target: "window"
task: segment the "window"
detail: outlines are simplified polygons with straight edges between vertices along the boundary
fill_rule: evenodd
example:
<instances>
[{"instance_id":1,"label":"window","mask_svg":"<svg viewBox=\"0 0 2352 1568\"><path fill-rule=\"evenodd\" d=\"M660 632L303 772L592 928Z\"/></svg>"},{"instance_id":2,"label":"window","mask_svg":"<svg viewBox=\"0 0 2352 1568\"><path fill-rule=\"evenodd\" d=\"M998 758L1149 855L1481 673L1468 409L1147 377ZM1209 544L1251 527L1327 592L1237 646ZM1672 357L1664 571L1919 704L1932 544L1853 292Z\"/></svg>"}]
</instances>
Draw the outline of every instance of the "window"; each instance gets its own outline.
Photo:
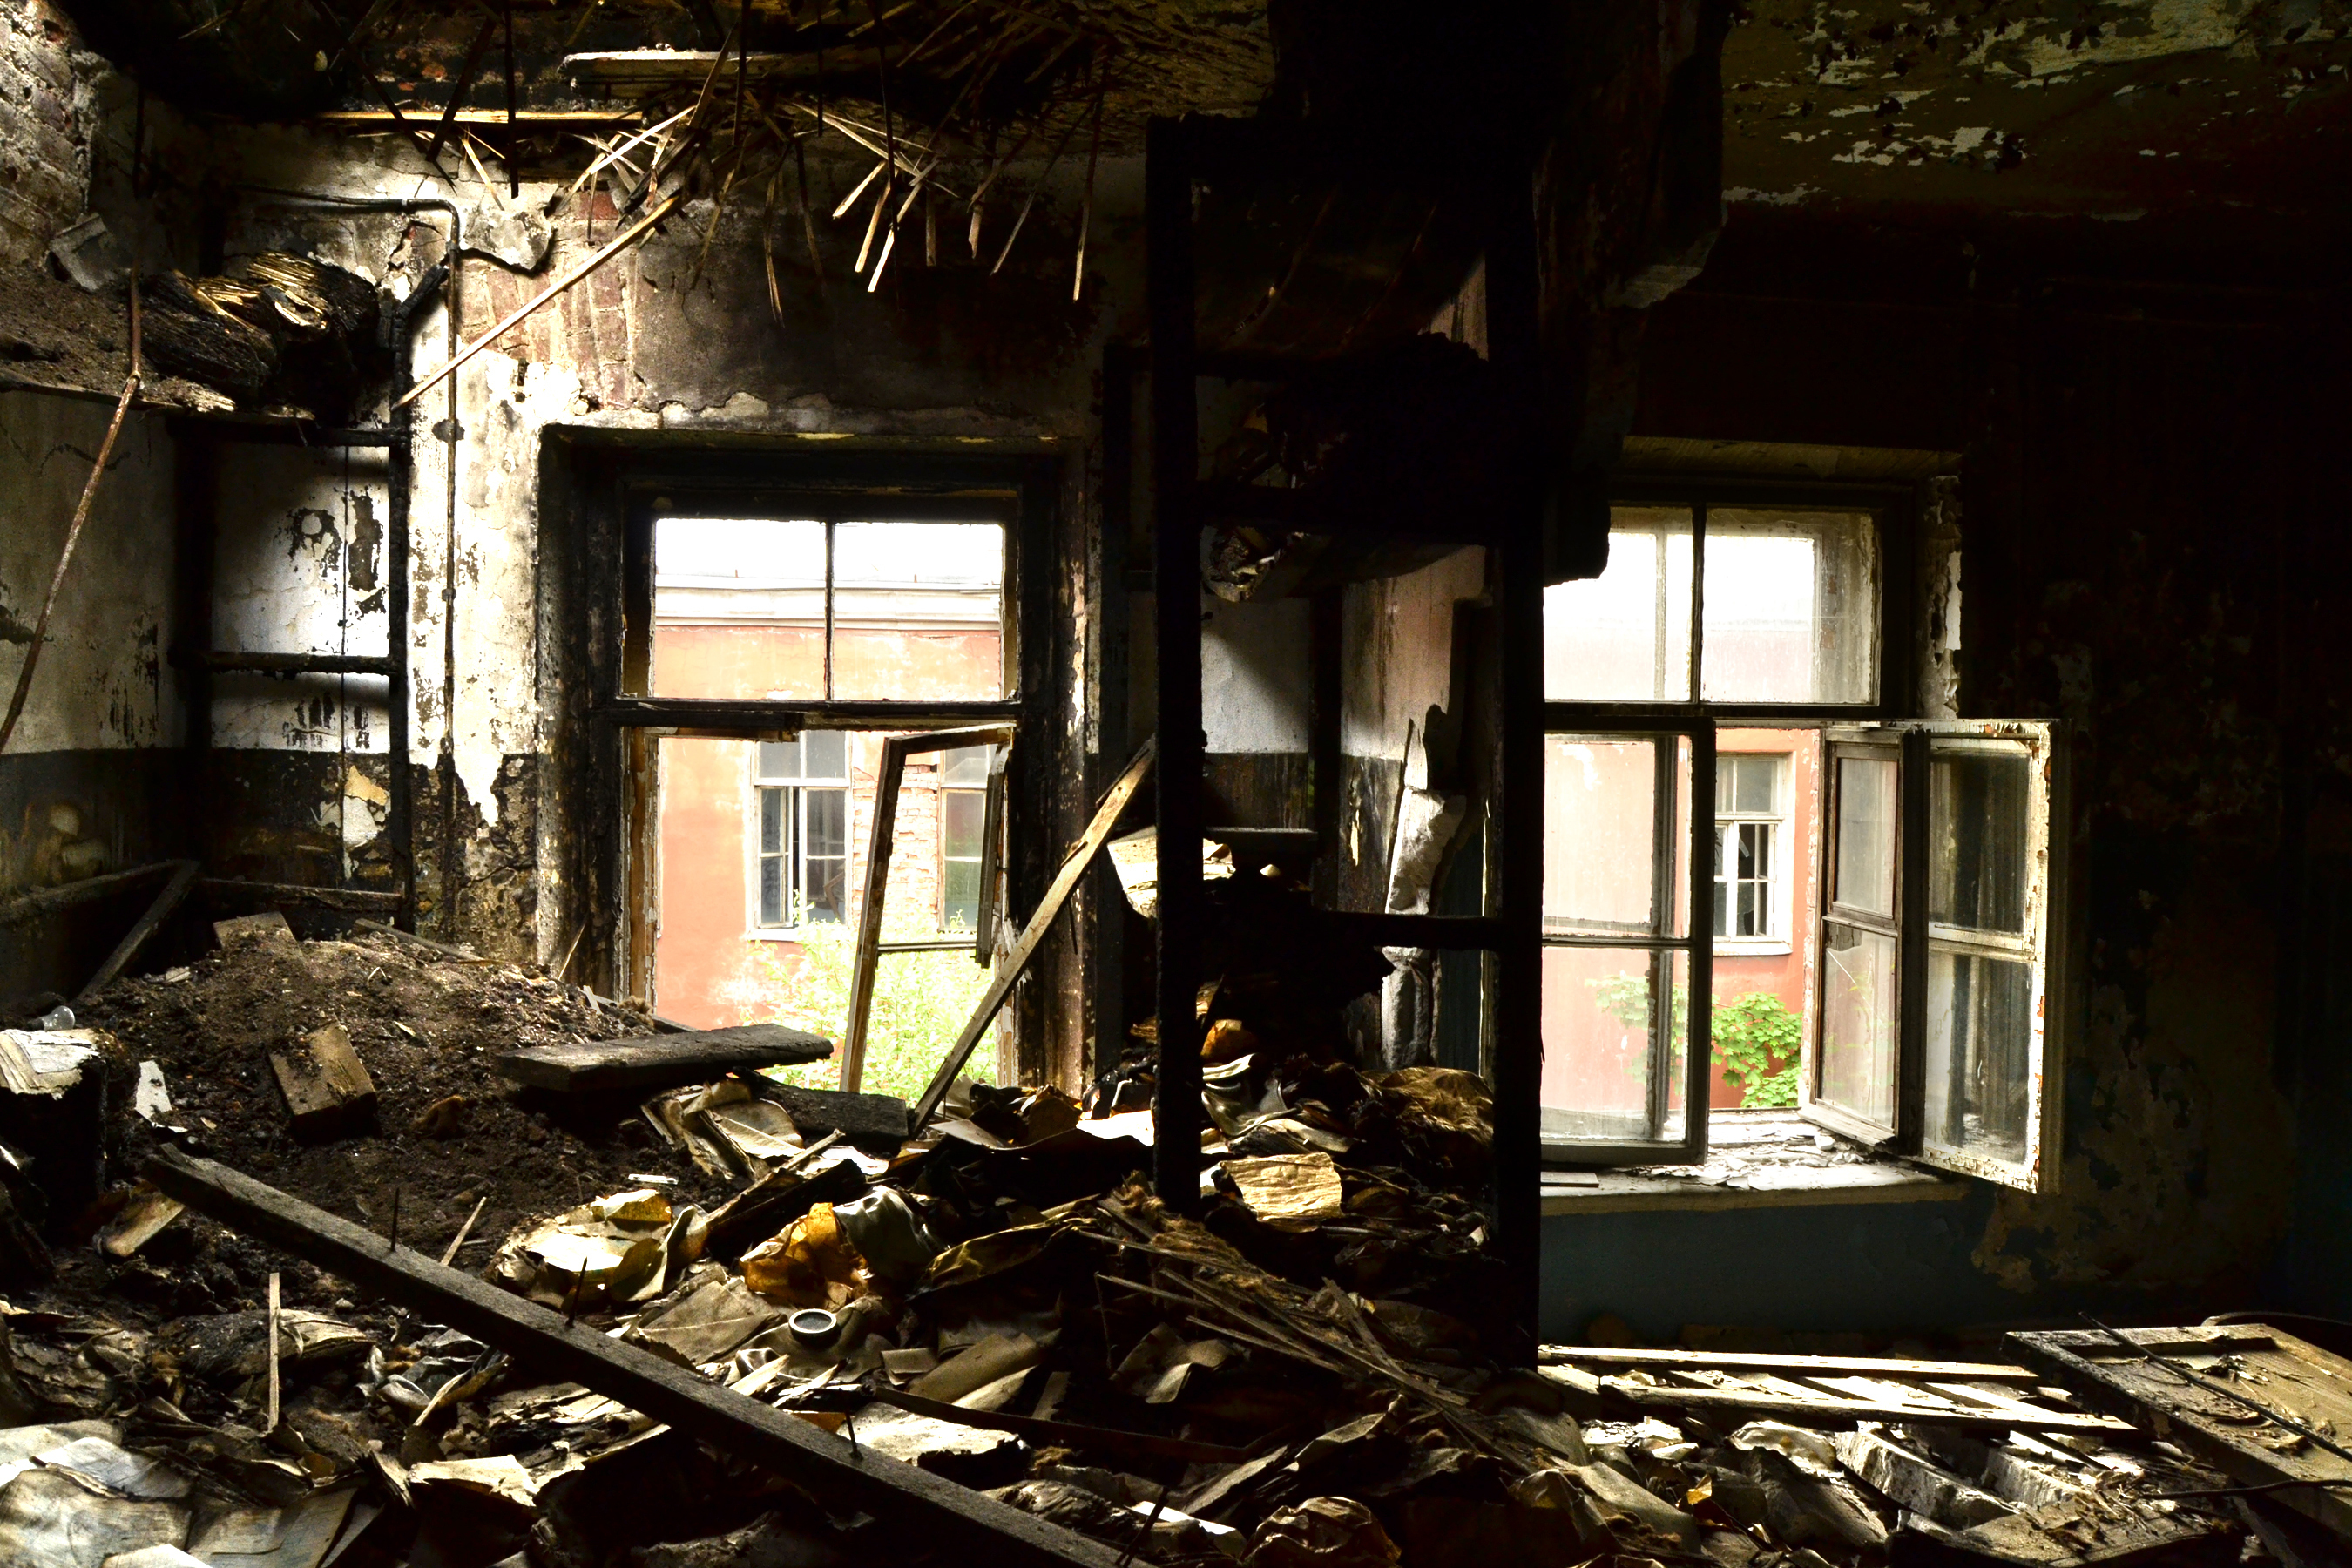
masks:
<instances>
[{"instance_id":1,"label":"window","mask_svg":"<svg viewBox=\"0 0 2352 1568\"><path fill-rule=\"evenodd\" d=\"M1727 942L1769 942L1786 939L1788 876L1783 865L1789 837L1783 793L1790 758L1776 754L1731 754L1718 756L1716 779L1716 837L1713 936Z\"/></svg>"},{"instance_id":2,"label":"window","mask_svg":"<svg viewBox=\"0 0 2352 1568\"><path fill-rule=\"evenodd\" d=\"M810 730L793 741L755 743L753 903L758 928L793 929L817 922L839 922L845 918L847 903L849 785L846 733Z\"/></svg>"},{"instance_id":3,"label":"window","mask_svg":"<svg viewBox=\"0 0 2352 1568\"><path fill-rule=\"evenodd\" d=\"M1785 504L1709 486L1709 499L1649 496L1613 509L1609 564L1600 577L1546 589L1547 773L1543 1131L1548 1160L1580 1164L1681 1163L1704 1157L1708 1107L1744 1103L1721 1075L1745 1048L1748 1081L1768 1076L1819 1123L1891 1152L2024 1187L2045 1186L2054 1102L2055 893L2063 875L2048 833L2063 776L2053 725L1924 722L1901 718L1903 608L1886 544L1910 504L1902 489L1822 490ZM1801 1037L1797 1058L1757 1062L1756 1039Z\"/></svg>"},{"instance_id":4,"label":"window","mask_svg":"<svg viewBox=\"0 0 2352 1568\"><path fill-rule=\"evenodd\" d=\"M940 927L942 931L976 931L982 899L984 834L992 746L951 748L942 753L940 767Z\"/></svg>"},{"instance_id":5,"label":"window","mask_svg":"<svg viewBox=\"0 0 2352 1568\"><path fill-rule=\"evenodd\" d=\"M667 697L836 700L986 700L1005 693L1003 614L1005 529L992 522L835 521L664 514L654 521L655 616L652 655L655 692Z\"/></svg>"},{"instance_id":6,"label":"window","mask_svg":"<svg viewBox=\"0 0 2352 1568\"><path fill-rule=\"evenodd\" d=\"M2043 1162L2055 1133L2057 1057L2048 1026L2063 945L2050 824L2063 820L2064 754L2055 725L2016 721L1947 721L1873 726L1832 732L1837 802L1830 849L1837 880L1824 927L1823 1023L1811 1093L1818 1118L1853 1136L1904 1149L1926 1163L2033 1190L2047 1190L2055 1167Z\"/></svg>"}]
</instances>

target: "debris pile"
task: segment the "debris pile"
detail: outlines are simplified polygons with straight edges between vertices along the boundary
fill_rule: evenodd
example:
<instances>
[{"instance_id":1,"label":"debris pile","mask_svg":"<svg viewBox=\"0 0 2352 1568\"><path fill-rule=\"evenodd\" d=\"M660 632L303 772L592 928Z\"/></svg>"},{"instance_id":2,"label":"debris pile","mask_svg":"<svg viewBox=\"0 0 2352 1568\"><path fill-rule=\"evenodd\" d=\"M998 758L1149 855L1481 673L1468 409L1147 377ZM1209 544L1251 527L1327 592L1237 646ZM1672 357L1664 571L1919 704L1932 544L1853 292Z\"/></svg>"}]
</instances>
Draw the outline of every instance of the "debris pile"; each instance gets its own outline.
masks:
<instances>
[{"instance_id":1,"label":"debris pile","mask_svg":"<svg viewBox=\"0 0 2352 1568\"><path fill-rule=\"evenodd\" d=\"M1764 1568L1919 1561L2061 1563L2237 1549L2213 1512L2147 1494L2217 1484L2178 1453L2031 1386L2013 1431L1913 1363L1913 1381L1838 1398L1801 1374L1644 1363L1640 1352L1552 1351L1534 1371L1499 1365L1495 1263L1486 1246L1490 1102L1475 1076L1427 1067L1386 1073L1239 1046L1278 1037L1279 1001L1239 985L1212 1035L1209 1165L1197 1214L1175 1214L1145 1184L1154 1125L1110 1078L1083 1104L1055 1089L960 1085L922 1128L895 1100L783 1087L751 1068L661 1088L548 1089L514 1081L583 1043L646 1033L652 1021L515 969L462 962L385 937L310 944L267 934L194 967L109 991L87 1042L116 1092L104 1194L52 1235L56 1276L0 1317L0 1561L137 1568L170 1563L579 1568L945 1562L975 1554L923 1522L967 1511L1000 1561L1302 1568L1669 1563ZM254 1175L291 1251L352 1260L340 1277L292 1261L202 1218L204 1159ZM327 1123L302 1120L322 1079L340 1086ZM910 1500L904 1511L874 1501L876 1477ZM670 1036L664 1061L691 1057L694 1036ZM714 1440L736 1411L747 1442Z\"/></svg>"}]
</instances>

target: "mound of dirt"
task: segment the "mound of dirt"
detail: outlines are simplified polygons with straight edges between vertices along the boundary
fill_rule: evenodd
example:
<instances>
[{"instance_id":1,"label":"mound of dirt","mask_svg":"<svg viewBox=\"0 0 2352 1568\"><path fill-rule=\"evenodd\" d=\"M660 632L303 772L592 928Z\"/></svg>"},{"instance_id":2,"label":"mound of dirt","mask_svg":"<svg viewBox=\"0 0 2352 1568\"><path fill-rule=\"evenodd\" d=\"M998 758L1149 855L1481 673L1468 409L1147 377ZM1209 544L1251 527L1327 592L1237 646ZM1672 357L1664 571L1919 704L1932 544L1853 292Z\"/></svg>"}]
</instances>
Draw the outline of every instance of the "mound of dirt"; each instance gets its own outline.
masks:
<instances>
[{"instance_id":1,"label":"mound of dirt","mask_svg":"<svg viewBox=\"0 0 2352 1568\"><path fill-rule=\"evenodd\" d=\"M109 1031L120 1043L112 1173L130 1180L153 1146L154 1134L129 1110L138 1062L159 1063L173 1105L169 1121L189 1129L194 1148L313 1204L389 1234L395 1220L404 1244L438 1254L486 1198L457 1264L478 1268L515 1225L626 1186L633 1173L675 1177L677 1196L711 1205L725 1196L726 1184L708 1178L635 1115L632 1098L553 1097L519 1089L492 1070L492 1057L512 1047L651 1035L651 1018L517 967L446 957L389 937L363 934L357 940L252 945L212 954L187 969L117 983L83 1011L80 1022ZM378 1089L374 1125L314 1144L296 1138L268 1056L329 1024L343 1026Z\"/></svg>"}]
</instances>

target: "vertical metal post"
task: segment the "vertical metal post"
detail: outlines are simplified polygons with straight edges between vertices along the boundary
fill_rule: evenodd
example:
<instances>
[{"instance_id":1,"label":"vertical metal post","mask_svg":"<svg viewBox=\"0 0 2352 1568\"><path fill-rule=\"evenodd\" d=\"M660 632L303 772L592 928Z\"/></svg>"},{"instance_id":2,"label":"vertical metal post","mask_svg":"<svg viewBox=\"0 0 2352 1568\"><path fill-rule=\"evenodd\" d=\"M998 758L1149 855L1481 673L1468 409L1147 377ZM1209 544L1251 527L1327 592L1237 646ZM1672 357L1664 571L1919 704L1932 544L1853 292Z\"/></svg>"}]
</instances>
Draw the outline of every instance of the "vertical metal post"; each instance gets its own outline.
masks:
<instances>
[{"instance_id":1,"label":"vertical metal post","mask_svg":"<svg viewBox=\"0 0 2352 1568\"><path fill-rule=\"evenodd\" d=\"M1344 590L1333 587L1318 593L1309 601L1309 767L1311 784L1311 825L1316 837L1316 857L1312 879L1314 897L1320 907L1335 907L1338 894L1342 793L1343 626Z\"/></svg>"},{"instance_id":2,"label":"vertical metal post","mask_svg":"<svg viewBox=\"0 0 2352 1568\"><path fill-rule=\"evenodd\" d=\"M1130 659L1129 571L1133 529L1135 357L1126 344L1113 343L1105 347L1102 374L1103 437L1097 568L1100 598L1097 616L1097 754L1090 795L1099 799L1132 747L1129 733ZM1088 896L1093 942L1092 1020L1097 1072L1108 1069L1123 1052L1128 1037L1125 937L1127 918L1125 898L1113 866L1107 855L1096 868Z\"/></svg>"},{"instance_id":3,"label":"vertical metal post","mask_svg":"<svg viewBox=\"0 0 2352 1568\"><path fill-rule=\"evenodd\" d=\"M1538 340L1537 240L1531 169L1512 157L1496 173L1487 262L1490 353L1509 405L1521 413L1510 510L1501 525L1502 637L1499 887L1504 935L1496 961L1493 1070L1496 1242L1509 1273L1512 1319L1525 1327L1522 1342L1496 1349L1504 1359L1531 1365L1538 1331L1540 1289L1541 901L1544 857L1543 528L1546 483Z\"/></svg>"},{"instance_id":4,"label":"vertical metal post","mask_svg":"<svg viewBox=\"0 0 2352 1568\"><path fill-rule=\"evenodd\" d=\"M1194 362L1196 316L1189 137L1181 122L1154 118L1148 130L1146 174L1148 297L1150 312L1154 570L1159 757L1156 780L1158 925L1155 1181L1159 1197L1181 1213L1197 1206L1202 1105L1195 1001L1205 911L1201 858L1203 737L1202 723L1199 525L1194 508L1198 438Z\"/></svg>"},{"instance_id":5,"label":"vertical metal post","mask_svg":"<svg viewBox=\"0 0 2352 1568\"><path fill-rule=\"evenodd\" d=\"M388 490L385 589L387 617L387 649L393 667L388 682L388 837L392 873L399 898L393 921L398 930L415 931L416 916L415 801L409 758L411 743L410 591L411 552L410 512L415 474L414 447L415 405L408 403L394 409L386 470ZM394 386L412 382L413 345L409 331L412 305L404 305L394 329Z\"/></svg>"}]
</instances>

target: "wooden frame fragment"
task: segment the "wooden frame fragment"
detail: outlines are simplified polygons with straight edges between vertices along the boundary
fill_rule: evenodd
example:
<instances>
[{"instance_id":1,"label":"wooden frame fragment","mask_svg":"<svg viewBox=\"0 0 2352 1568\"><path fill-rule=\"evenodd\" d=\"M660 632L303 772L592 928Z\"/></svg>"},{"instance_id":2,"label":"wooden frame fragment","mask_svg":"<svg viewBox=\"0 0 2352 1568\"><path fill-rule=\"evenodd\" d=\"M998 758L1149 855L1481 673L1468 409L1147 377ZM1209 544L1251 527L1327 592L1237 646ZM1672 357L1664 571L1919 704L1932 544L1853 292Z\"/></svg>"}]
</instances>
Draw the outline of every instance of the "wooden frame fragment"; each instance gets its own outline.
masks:
<instances>
[{"instance_id":1,"label":"wooden frame fragment","mask_svg":"<svg viewBox=\"0 0 2352 1568\"><path fill-rule=\"evenodd\" d=\"M223 1223L312 1263L360 1289L381 1294L506 1352L551 1377L573 1381L785 1477L800 1479L830 1502L898 1521L979 1562L1012 1568L1118 1568L1123 1559L1109 1548L913 1466L892 1459L632 1346L405 1247L214 1162L166 1148L149 1163L144 1174L161 1190Z\"/></svg>"}]
</instances>

